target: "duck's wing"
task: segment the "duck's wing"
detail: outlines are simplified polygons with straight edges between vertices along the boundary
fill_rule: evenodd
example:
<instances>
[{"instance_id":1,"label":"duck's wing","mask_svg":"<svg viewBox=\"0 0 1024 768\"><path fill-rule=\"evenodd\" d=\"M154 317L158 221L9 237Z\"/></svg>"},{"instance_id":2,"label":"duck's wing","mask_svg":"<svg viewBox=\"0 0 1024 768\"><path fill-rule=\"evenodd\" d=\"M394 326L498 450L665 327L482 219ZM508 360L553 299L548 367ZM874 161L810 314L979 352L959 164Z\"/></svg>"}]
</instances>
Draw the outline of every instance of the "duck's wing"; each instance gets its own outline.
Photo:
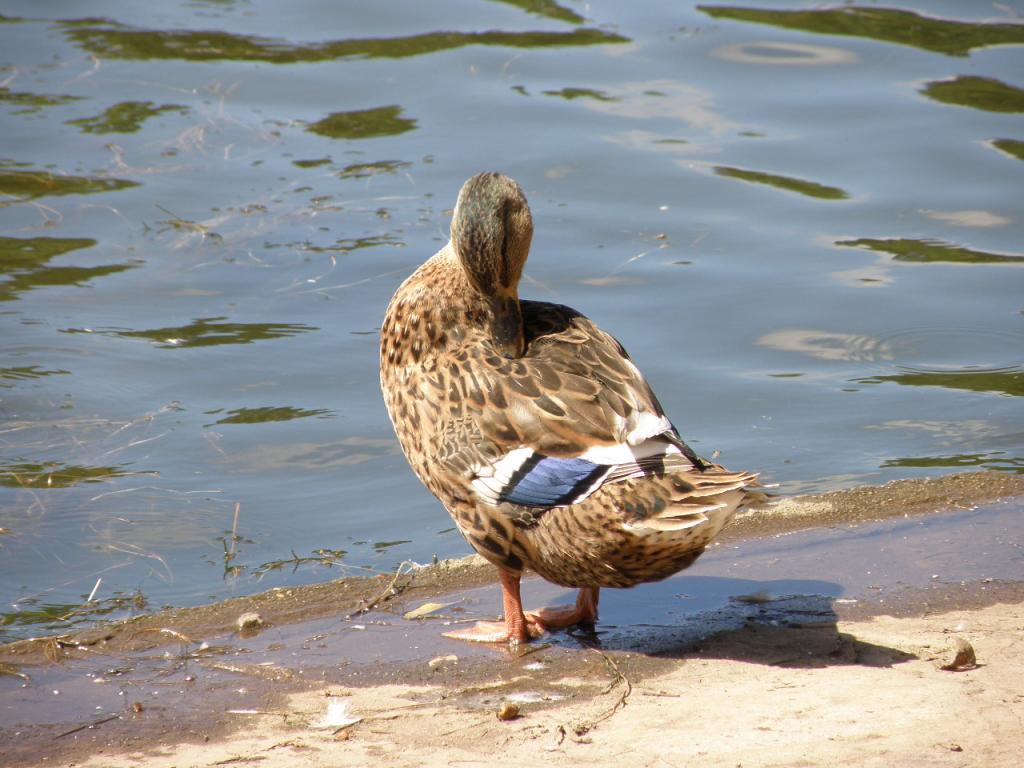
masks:
<instances>
[{"instance_id":1,"label":"duck's wing","mask_svg":"<svg viewBox=\"0 0 1024 768\"><path fill-rule=\"evenodd\" d=\"M702 471L707 465L680 438L642 374L618 342L585 317L568 308L548 303L522 302L527 341L526 355L513 361L482 353L466 372L487 394L487 406L467 409L489 450L478 452L470 465L472 487L481 501L496 506L504 503L537 508L571 505L580 502L604 484L642 475L659 475L684 470Z\"/></svg>"}]
</instances>

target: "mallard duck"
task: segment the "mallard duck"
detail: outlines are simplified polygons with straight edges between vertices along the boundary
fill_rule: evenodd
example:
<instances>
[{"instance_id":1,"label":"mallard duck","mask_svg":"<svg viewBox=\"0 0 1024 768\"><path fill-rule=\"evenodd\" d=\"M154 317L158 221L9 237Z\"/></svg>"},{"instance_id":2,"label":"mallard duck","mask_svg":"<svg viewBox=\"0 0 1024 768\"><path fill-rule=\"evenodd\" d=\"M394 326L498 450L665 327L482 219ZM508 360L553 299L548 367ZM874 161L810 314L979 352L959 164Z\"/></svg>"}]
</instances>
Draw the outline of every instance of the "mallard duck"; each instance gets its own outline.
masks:
<instances>
[{"instance_id":1,"label":"mallard duck","mask_svg":"<svg viewBox=\"0 0 1024 768\"><path fill-rule=\"evenodd\" d=\"M639 369L616 340L579 312L562 305L518 299L518 285L532 239L532 217L524 194L517 182L495 172L470 177L458 193L449 242L401 284L388 306L381 330L381 383L386 406L405 455L420 480L442 502L471 546L499 569L505 621L483 623L447 634L464 640L525 642L548 630L596 622L600 587L628 587L665 578L689 566L734 515L757 475L731 471L701 458L680 438ZM524 612L520 597L520 577L528 569L553 583L579 589L575 606Z\"/></svg>"}]
</instances>

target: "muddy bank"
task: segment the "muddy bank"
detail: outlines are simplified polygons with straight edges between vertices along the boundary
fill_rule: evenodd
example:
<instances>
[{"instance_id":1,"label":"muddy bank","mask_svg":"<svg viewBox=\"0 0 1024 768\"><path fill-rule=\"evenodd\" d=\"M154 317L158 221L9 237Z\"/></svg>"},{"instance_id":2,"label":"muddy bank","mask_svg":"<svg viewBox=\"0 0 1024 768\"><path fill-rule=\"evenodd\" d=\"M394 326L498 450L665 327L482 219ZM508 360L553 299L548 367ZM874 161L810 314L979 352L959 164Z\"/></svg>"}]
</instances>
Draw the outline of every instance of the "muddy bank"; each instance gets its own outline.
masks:
<instances>
[{"instance_id":1,"label":"muddy bank","mask_svg":"<svg viewBox=\"0 0 1024 768\"><path fill-rule=\"evenodd\" d=\"M918 696L918 686L935 684L935 696L953 696L948 711L971 723L959 703L967 688L952 686L934 669L962 635L978 645L982 695L1023 677L1021 638L1020 516L1024 513L1024 478L996 473L977 473L780 501L741 518L728 536L682 576L634 590L608 590L597 635L560 633L513 654L506 649L463 644L440 636L446 625L492 616L499 608L491 568L473 559L400 570L386 577L344 580L145 616L69 636L14 643L0 649L0 763L7 765L202 765L242 763L331 765L357 759L385 758L397 765L431 765L443 748L469 763L513 746L531 760L572 757L611 765L610 755L633 747L630 731L642 732L649 708L651 721L689 730L673 713L699 707L742 728L745 747L736 733L713 745L697 730L692 752L675 743L679 766L697 759L734 760L748 765L799 764L798 755L775 738L788 726L774 712L781 694L795 717L810 718L830 695L846 708L878 711L863 680ZM813 763L865 760L875 746L854 717L849 729L833 733L849 750L814 753ZM568 592L531 578L524 586L531 605L565 601ZM345 706L362 721L343 727L323 719ZM494 715L504 700L519 705L521 716L505 723ZM243 633L235 624L242 613L259 613L263 625ZM947 753L929 748L920 754L921 764L942 765ZM920 744L914 740L893 747L901 765ZM737 720L740 712L767 729L753 734ZM1020 712L1020 694L1006 698L1007 713ZM750 753L759 743L783 750L776 755ZM781 691L808 689L803 703ZM664 765L653 751L640 764ZM1000 756L989 743L985 759Z\"/></svg>"},{"instance_id":2,"label":"muddy bank","mask_svg":"<svg viewBox=\"0 0 1024 768\"><path fill-rule=\"evenodd\" d=\"M998 596L1017 602L915 617L800 622L792 611L774 606L735 629L714 634L695 645L655 654L610 652L594 647L539 646L519 658L497 649L484 658L452 654L419 665L420 675L404 664L369 681L342 671L305 670L297 677L238 663L219 680L208 666L190 682L153 675L142 684L164 699L130 700L120 712L84 720L76 726L42 724L5 731L0 746L5 765L129 766L302 765L485 766L514 753L517 764L532 766L558 761L607 766L717 765L1000 766L1015 764L1024 699L1024 593L1018 587ZM970 642L976 665L948 672L941 667L955 663L958 639ZM171 701L172 690L189 689Z\"/></svg>"},{"instance_id":3,"label":"muddy bank","mask_svg":"<svg viewBox=\"0 0 1024 768\"><path fill-rule=\"evenodd\" d=\"M0 663L35 664L69 658L85 653L134 651L185 642L198 642L237 631L237 619L245 613L257 613L267 625L285 625L329 616L353 618L384 606L401 608L405 605L438 594L490 584L495 580L496 570L477 555L420 567L411 564L388 576L343 578L321 584L279 589L202 606L168 610L69 634L16 642L0 646ZM728 544L758 537L766 537L812 528L847 525L919 514L949 512L1005 497L1024 496L1024 476L995 472L952 474L936 478L906 480L819 495L778 499L740 514L719 538L719 543Z\"/></svg>"}]
</instances>

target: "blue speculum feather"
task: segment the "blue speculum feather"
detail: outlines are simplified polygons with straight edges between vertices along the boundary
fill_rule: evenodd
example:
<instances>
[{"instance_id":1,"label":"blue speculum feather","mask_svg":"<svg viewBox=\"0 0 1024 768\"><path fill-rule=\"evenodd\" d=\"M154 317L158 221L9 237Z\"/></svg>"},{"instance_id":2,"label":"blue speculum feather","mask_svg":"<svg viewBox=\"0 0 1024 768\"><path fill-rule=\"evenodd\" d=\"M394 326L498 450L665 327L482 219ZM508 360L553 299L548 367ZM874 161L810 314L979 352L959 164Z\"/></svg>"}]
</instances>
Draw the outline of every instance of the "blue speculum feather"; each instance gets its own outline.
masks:
<instances>
[{"instance_id":1,"label":"blue speculum feather","mask_svg":"<svg viewBox=\"0 0 1024 768\"><path fill-rule=\"evenodd\" d=\"M523 464L510 480L499 498L504 501L525 506L548 507L571 504L580 498L597 480L601 475L607 473L609 467L578 458L562 459L543 456L536 454Z\"/></svg>"}]
</instances>

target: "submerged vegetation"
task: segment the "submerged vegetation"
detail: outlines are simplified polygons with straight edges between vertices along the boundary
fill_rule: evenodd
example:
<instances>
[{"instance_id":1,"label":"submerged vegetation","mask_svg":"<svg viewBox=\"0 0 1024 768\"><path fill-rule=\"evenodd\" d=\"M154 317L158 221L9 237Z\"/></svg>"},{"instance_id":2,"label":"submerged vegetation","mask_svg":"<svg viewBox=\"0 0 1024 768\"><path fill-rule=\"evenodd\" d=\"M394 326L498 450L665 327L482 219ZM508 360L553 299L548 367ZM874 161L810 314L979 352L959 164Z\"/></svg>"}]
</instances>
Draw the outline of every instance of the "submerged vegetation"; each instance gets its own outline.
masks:
<instances>
[{"instance_id":1,"label":"submerged vegetation","mask_svg":"<svg viewBox=\"0 0 1024 768\"><path fill-rule=\"evenodd\" d=\"M717 175L738 179L753 183L762 184L811 197L829 200L840 200L849 198L849 194L840 188L824 185L814 182L791 177L725 166L715 166L714 170Z\"/></svg>"},{"instance_id":2,"label":"submerged vegetation","mask_svg":"<svg viewBox=\"0 0 1024 768\"><path fill-rule=\"evenodd\" d=\"M108 20L76 22L62 22L66 35L84 50L102 58L139 60L170 59L197 61L229 60L234 61L258 61L275 64L297 64L351 58L402 58L424 55L471 45L485 45L530 48L581 46L629 42L629 38L597 29L579 28L564 32L548 31L511 32L501 31L469 32L433 32L393 38L356 38L304 44L291 43L285 40L242 35L218 30L156 30L135 28Z\"/></svg>"},{"instance_id":3,"label":"submerged vegetation","mask_svg":"<svg viewBox=\"0 0 1024 768\"><path fill-rule=\"evenodd\" d=\"M1018 255L992 253L974 250L937 240L928 240L909 238L876 239L872 238L860 238L853 240L836 241L836 245L863 248L892 255L896 261L921 263L934 262L989 264L1024 263L1024 256Z\"/></svg>"},{"instance_id":4,"label":"submerged vegetation","mask_svg":"<svg viewBox=\"0 0 1024 768\"><path fill-rule=\"evenodd\" d=\"M23 292L43 287L68 286L80 286L95 278L118 273L133 268L136 264L112 264L92 266L50 265L53 259L75 251L91 248L97 244L96 240L88 238L53 238L49 237L17 238L0 236L0 301L16 300Z\"/></svg>"},{"instance_id":5,"label":"submerged vegetation","mask_svg":"<svg viewBox=\"0 0 1024 768\"><path fill-rule=\"evenodd\" d=\"M1024 160L1024 141L1011 139L997 139L992 141L992 145L1007 154L1020 160Z\"/></svg>"},{"instance_id":6,"label":"submerged vegetation","mask_svg":"<svg viewBox=\"0 0 1024 768\"><path fill-rule=\"evenodd\" d=\"M857 379L857 383L866 384L896 383L905 386L939 387L977 392L985 392L1018 397L1024 396L1024 371L1016 369L977 371L961 370L944 372L938 371L908 371L900 373L874 376Z\"/></svg>"},{"instance_id":7,"label":"submerged vegetation","mask_svg":"<svg viewBox=\"0 0 1024 768\"><path fill-rule=\"evenodd\" d=\"M950 80L928 82L922 92L925 96L943 103L995 112L1014 113L1024 112L1024 90L1007 84L995 78L962 75Z\"/></svg>"},{"instance_id":8,"label":"submerged vegetation","mask_svg":"<svg viewBox=\"0 0 1024 768\"><path fill-rule=\"evenodd\" d=\"M228 411L228 415L218 420L216 424L249 424L288 421L301 418L330 416L331 412L327 409L304 409L287 406L272 407L242 408Z\"/></svg>"},{"instance_id":9,"label":"submerged vegetation","mask_svg":"<svg viewBox=\"0 0 1024 768\"><path fill-rule=\"evenodd\" d=\"M245 344L294 336L301 333L318 330L317 328L299 323L245 323L227 322L225 317L199 318L187 325L141 330L102 329L95 332L114 336L149 340L159 347L172 349L202 347L230 344ZM68 333L93 332L83 329L67 329Z\"/></svg>"},{"instance_id":10,"label":"submerged vegetation","mask_svg":"<svg viewBox=\"0 0 1024 768\"><path fill-rule=\"evenodd\" d=\"M954 56L967 56L972 49L998 45L1024 45L1024 25L1017 23L982 23L936 18L907 10L856 6L802 10L781 10L731 6L702 5L697 8L713 18L758 23L819 34L861 37L878 41L906 45Z\"/></svg>"},{"instance_id":11,"label":"submerged vegetation","mask_svg":"<svg viewBox=\"0 0 1024 768\"><path fill-rule=\"evenodd\" d=\"M137 182L109 177L92 177L57 174L48 171L36 170L14 170L0 168L0 195L7 195L26 200L50 196L103 193L140 186Z\"/></svg>"},{"instance_id":12,"label":"submerged vegetation","mask_svg":"<svg viewBox=\"0 0 1024 768\"><path fill-rule=\"evenodd\" d=\"M120 477L136 474L118 466L92 466L68 465L57 462L33 463L22 463L0 464L0 486L15 488L44 487L49 488L68 488L81 483L97 483Z\"/></svg>"},{"instance_id":13,"label":"submerged vegetation","mask_svg":"<svg viewBox=\"0 0 1024 768\"><path fill-rule=\"evenodd\" d=\"M120 133L133 133L139 131L146 120L167 112L186 113L189 107L176 104L167 104L157 105L150 101L124 101L111 106L99 115L71 120L67 123L80 128L83 132L99 134Z\"/></svg>"},{"instance_id":14,"label":"submerged vegetation","mask_svg":"<svg viewBox=\"0 0 1024 768\"><path fill-rule=\"evenodd\" d=\"M416 128L416 120L402 117L402 108L396 104L372 109L333 113L307 127L309 131L329 138L353 140L396 135L412 130Z\"/></svg>"},{"instance_id":15,"label":"submerged vegetation","mask_svg":"<svg viewBox=\"0 0 1024 768\"><path fill-rule=\"evenodd\" d=\"M17 115L30 115L35 114L47 107L57 106L67 104L81 99L82 97L67 95L51 95L20 91L13 91L5 87L0 87L0 104L8 104L14 108L10 114Z\"/></svg>"}]
</instances>

